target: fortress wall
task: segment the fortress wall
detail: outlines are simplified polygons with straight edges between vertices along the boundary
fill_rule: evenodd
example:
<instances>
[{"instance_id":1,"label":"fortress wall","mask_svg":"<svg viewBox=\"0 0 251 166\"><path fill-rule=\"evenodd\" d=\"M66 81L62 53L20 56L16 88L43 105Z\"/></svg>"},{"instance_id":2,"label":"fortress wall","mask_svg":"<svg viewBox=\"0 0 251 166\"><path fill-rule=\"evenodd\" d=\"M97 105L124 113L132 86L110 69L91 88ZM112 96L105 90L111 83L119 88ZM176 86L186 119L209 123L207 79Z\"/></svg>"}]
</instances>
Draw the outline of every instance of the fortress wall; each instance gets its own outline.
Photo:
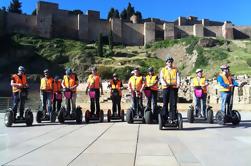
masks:
<instances>
[{"instance_id":1,"label":"fortress wall","mask_svg":"<svg viewBox=\"0 0 251 166\"><path fill-rule=\"evenodd\" d=\"M126 23L122 23L122 29L123 43L127 45L143 45L144 43L144 24L138 24Z\"/></svg>"},{"instance_id":2,"label":"fortress wall","mask_svg":"<svg viewBox=\"0 0 251 166\"><path fill-rule=\"evenodd\" d=\"M164 40L169 39L174 39L175 37L175 30L174 23L165 23L164 25L163 23L164 35Z\"/></svg>"},{"instance_id":3,"label":"fortress wall","mask_svg":"<svg viewBox=\"0 0 251 166\"><path fill-rule=\"evenodd\" d=\"M234 39L244 39L251 38L251 26L234 26L233 32L234 34Z\"/></svg>"},{"instance_id":4,"label":"fortress wall","mask_svg":"<svg viewBox=\"0 0 251 166\"><path fill-rule=\"evenodd\" d=\"M192 36L193 34L193 26L177 26L175 29L175 33L177 37L178 38L182 38L188 36Z\"/></svg>"},{"instance_id":5,"label":"fortress wall","mask_svg":"<svg viewBox=\"0 0 251 166\"><path fill-rule=\"evenodd\" d=\"M99 35L101 32L103 36L109 36L109 33L111 29L110 24L108 21L98 20L87 20L89 21L88 24L88 37L89 41L97 41L99 37Z\"/></svg>"},{"instance_id":6,"label":"fortress wall","mask_svg":"<svg viewBox=\"0 0 251 166\"><path fill-rule=\"evenodd\" d=\"M113 41L116 43L122 43L122 37L123 39L122 32L122 20L121 20L117 18L113 18L110 23L111 23L111 28L113 35Z\"/></svg>"},{"instance_id":7,"label":"fortress wall","mask_svg":"<svg viewBox=\"0 0 251 166\"><path fill-rule=\"evenodd\" d=\"M224 22L214 21L210 21L212 20L208 21L208 25L211 26L223 26Z\"/></svg>"},{"instance_id":8,"label":"fortress wall","mask_svg":"<svg viewBox=\"0 0 251 166\"><path fill-rule=\"evenodd\" d=\"M53 16L52 23L53 26L52 27L53 37L60 37L65 38L78 39L78 16L71 15L67 14L67 15L54 14Z\"/></svg>"},{"instance_id":9,"label":"fortress wall","mask_svg":"<svg viewBox=\"0 0 251 166\"><path fill-rule=\"evenodd\" d=\"M78 15L78 39L84 41L88 41L88 16L84 15Z\"/></svg>"},{"instance_id":10,"label":"fortress wall","mask_svg":"<svg viewBox=\"0 0 251 166\"><path fill-rule=\"evenodd\" d=\"M6 16L5 12L1 11L0 12L0 37L5 34L5 30L6 20Z\"/></svg>"},{"instance_id":11,"label":"fortress wall","mask_svg":"<svg viewBox=\"0 0 251 166\"><path fill-rule=\"evenodd\" d=\"M36 33L36 25L37 23L36 16L25 15L21 14L11 13L7 13L6 16L6 27L7 33L15 33L28 34L35 35Z\"/></svg>"},{"instance_id":12,"label":"fortress wall","mask_svg":"<svg viewBox=\"0 0 251 166\"><path fill-rule=\"evenodd\" d=\"M222 32L222 26L205 26L204 29L204 36L209 37L223 37Z\"/></svg>"},{"instance_id":13,"label":"fortress wall","mask_svg":"<svg viewBox=\"0 0 251 166\"><path fill-rule=\"evenodd\" d=\"M37 15L40 14L45 14L45 15L49 14L53 14L57 12L58 10L58 6L60 6L56 3L53 3L49 2L39 1L37 4L37 9L36 7L37 11Z\"/></svg>"}]
</instances>

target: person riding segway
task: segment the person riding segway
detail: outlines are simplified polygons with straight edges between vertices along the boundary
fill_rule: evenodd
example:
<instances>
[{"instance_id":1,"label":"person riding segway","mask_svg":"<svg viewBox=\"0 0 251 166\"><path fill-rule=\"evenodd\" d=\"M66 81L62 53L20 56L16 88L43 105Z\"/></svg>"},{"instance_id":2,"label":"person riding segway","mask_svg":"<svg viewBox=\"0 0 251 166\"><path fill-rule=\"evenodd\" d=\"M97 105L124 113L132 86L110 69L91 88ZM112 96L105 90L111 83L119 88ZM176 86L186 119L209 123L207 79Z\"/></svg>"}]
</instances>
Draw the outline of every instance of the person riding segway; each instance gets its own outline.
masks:
<instances>
[{"instance_id":1,"label":"person riding segway","mask_svg":"<svg viewBox=\"0 0 251 166\"><path fill-rule=\"evenodd\" d=\"M62 93L61 82L58 76L56 76L54 77L53 86L53 100L52 98L53 106L53 111L57 113L58 114L60 110L62 101Z\"/></svg>"},{"instance_id":2,"label":"person riding segway","mask_svg":"<svg viewBox=\"0 0 251 166\"><path fill-rule=\"evenodd\" d=\"M225 64L220 67L222 72L221 73L217 78L218 85L219 89L218 89L220 93L221 97L221 111L218 111L216 115L216 119L218 123L222 125L226 123L232 123L233 125L237 125L239 124L241 120L241 116L239 112L237 110L233 110L233 103L234 87L240 86L239 85L232 77L230 72L229 65Z\"/></svg>"},{"instance_id":3,"label":"person riding segway","mask_svg":"<svg viewBox=\"0 0 251 166\"><path fill-rule=\"evenodd\" d=\"M92 73L88 77L86 91L86 95L87 95L89 91L90 103L90 110L92 111L87 110L85 113L85 120L87 124L90 121L96 121L103 122L104 118L104 113L102 109L100 109L100 89L101 91L101 95L103 95L103 91L102 82L100 75L97 73L97 69L98 68L94 67L91 69Z\"/></svg>"},{"instance_id":4,"label":"person riding segway","mask_svg":"<svg viewBox=\"0 0 251 166\"><path fill-rule=\"evenodd\" d=\"M165 127L177 127L180 129L184 128L183 127L183 122L181 113L178 113L177 108L178 90L180 86L180 75L176 67L173 66L173 61L175 60L171 57L167 57L166 61L166 65L165 67L161 69L160 76L163 94L163 109L161 110L158 118L159 122L159 129L162 130L164 126ZM168 108L168 103L170 106L170 111Z\"/></svg>"},{"instance_id":5,"label":"person riding segway","mask_svg":"<svg viewBox=\"0 0 251 166\"><path fill-rule=\"evenodd\" d=\"M144 92L147 99L147 106L145 112L145 120L147 124L149 124L153 122L158 122L158 108L157 104L158 90L158 77L159 76L155 75L153 67L150 67L148 70L148 74L145 78L145 85Z\"/></svg>"},{"instance_id":6,"label":"person riding segway","mask_svg":"<svg viewBox=\"0 0 251 166\"><path fill-rule=\"evenodd\" d=\"M128 87L131 94L132 100L132 106L127 111L126 117L127 123L132 123L135 121L142 121L143 123L145 122L144 115L144 110L142 98L142 92L144 88L143 79L143 78L140 74L139 68L135 68L134 71L134 75L130 77L128 84Z\"/></svg>"},{"instance_id":7,"label":"person riding segway","mask_svg":"<svg viewBox=\"0 0 251 166\"><path fill-rule=\"evenodd\" d=\"M121 110L121 104L122 92L123 84L122 86L122 81L118 79L118 77L116 73L113 74L113 78L109 83L108 88L112 89L111 90L110 94L112 102L112 114L110 109L108 109L107 116L107 121L110 122L112 120L117 120L122 119L120 120L124 121L124 110Z\"/></svg>"},{"instance_id":8,"label":"person riding segway","mask_svg":"<svg viewBox=\"0 0 251 166\"><path fill-rule=\"evenodd\" d=\"M65 74L62 81L61 85L63 89L63 93L65 98L65 106L66 107L62 106L58 115L58 119L60 123L64 123L66 119L67 120L75 120L77 124L81 124L82 122L83 115L82 114L82 108L78 106L77 108L76 105L77 91L78 83L78 79L77 74L73 73L71 68L66 68Z\"/></svg>"},{"instance_id":9,"label":"person riding segway","mask_svg":"<svg viewBox=\"0 0 251 166\"><path fill-rule=\"evenodd\" d=\"M25 110L25 101L27 97L28 91L28 85L27 78L25 73L25 69L23 66L19 66L17 74L12 75L11 79L11 83L13 96L13 107L8 109L8 110L5 115L4 120L5 126L7 127L11 127L13 123L26 123L27 126L31 126L33 122L33 114L30 108L26 108ZM19 116L17 116L17 111L19 107Z\"/></svg>"},{"instance_id":10,"label":"person riding segway","mask_svg":"<svg viewBox=\"0 0 251 166\"><path fill-rule=\"evenodd\" d=\"M207 106L207 89L208 83L205 77L204 75L203 77L203 70L201 69L197 69L196 72L196 77L193 78L192 81L193 94L194 102L194 107L193 105L188 109L187 114L188 121L191 123L193 123L195 119L198 120L207 120L208 123L213 123L213 113L212 108L211 106Z\"/></svg>"},{"instance_id":11,"label":"person riding segway","mask_svg":"<svg viewBox=\"0 0 251 166\"><path fill-rule=\"evenodd\" d=\"M40 105L38 110L36 119L38 123L41 123L43 121L48 121L55 122L56 120L56 114L52 109L52 105L53 87L53 81L54 81L53 77L51 77L48 69L45 69L44 72L44 76L41 80L40 85L40 97L41 105Z\"/></svg>"}]
</instances>

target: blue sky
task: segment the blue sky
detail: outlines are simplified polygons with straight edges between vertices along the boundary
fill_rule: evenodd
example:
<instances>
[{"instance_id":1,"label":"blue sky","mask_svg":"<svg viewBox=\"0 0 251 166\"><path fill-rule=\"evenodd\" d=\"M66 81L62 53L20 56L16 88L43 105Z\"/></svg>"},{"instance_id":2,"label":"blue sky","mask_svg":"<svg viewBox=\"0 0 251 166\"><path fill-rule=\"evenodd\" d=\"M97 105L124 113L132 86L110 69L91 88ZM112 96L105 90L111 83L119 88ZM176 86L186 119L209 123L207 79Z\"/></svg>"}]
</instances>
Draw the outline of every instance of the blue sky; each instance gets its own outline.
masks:
<instances>
[{"instance_id":1,"label":"blue sky","mask_svg":"<svg viewBox=\"0 0 251 166\"><path fill-rule=\"evenodd\" d=\"M59 3L59 8L69 10L80 9L84 12L88 10L97 10L101 12L101 17L106 18L109 10L112 6L120 11L127 6L128 2L131 2L135 9L141 11L144 18L151 17L160 18L166 20L171 21L175 20L178 16L197 16L200 18L207 18L212 20L223 21L228 20L232 22L237 25L251 25L251 0L187 0L155 0L153 1L147 0L91 0L46 0L49 2L54 2ZM30 14L36 6L37 0L21 0L23 6L22 9L24 12ZM4 6L8 6L11 0L0 0L0 7Z\"/></svg>"}]
</instances>

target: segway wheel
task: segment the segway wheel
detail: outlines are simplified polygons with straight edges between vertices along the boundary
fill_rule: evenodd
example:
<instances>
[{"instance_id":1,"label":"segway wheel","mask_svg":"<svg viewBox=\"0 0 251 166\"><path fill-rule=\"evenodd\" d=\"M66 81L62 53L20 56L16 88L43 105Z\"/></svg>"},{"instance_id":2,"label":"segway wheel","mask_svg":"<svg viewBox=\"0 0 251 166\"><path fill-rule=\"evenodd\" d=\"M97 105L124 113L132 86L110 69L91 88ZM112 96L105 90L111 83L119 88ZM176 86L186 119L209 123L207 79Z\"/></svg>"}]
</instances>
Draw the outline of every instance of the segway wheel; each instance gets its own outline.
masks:
<instances>
[{"instance_id":1,"label":"segway wheel","mask_svg":"<svg viewBox=\"0 0 251 166\"><path fill-rule=\"evenodd\" d=\"M163 120L161 114L159 112L158 117L159 130L163 130Z\"/></svg>"},{"instance_id":2,"label":"segway wheel","mask_svg":"<svg viewBox=\"0 0 251 166\"><path fill-rule=\"evenodd\" d=\"M187 118L189 123L193 123L194 121L194 108L192 107L190 107L187 112Z\"/></svg>"},{"instance_id":3,"label":"segway wheel","mask_svg":"<svg viewBox=\"0 0 251 166\"><path fill-rule=\"evenodd\" d=\"M41 123L43 115L43 112L39 110L38 111L36 117L36 119L37 123Z\"/></svg>"},{"instance_id":4,"label":"segway wheel","mask_svg":"<svg viewBox=\"0 0 251 166\"><path fill-rule=\"evenodd\" d=\"M34 118L33 115L32 111L30 109L26 109L25 113L25 117L26 125L28 126L32 126Z\"/></svg>"},{"instance_id":5,"label":"segway wheel","mask_svg":"<svg viewBox=\"0 0 251 166\"><path fill-rule=\"evenodd\" d=\"M236 110L232 110L232 124L234 125L238 125L239 124L241 120L241 116L239 112Z\"/></svg>"},{"instance_id":6,"label":"segway wheel","mask_svg":"<svg viewBox=\"0 0 251 166\"><path fill-rule=\"evenodd\" d=\"M82 122L83 117L82 108L78 106L76 109L76 122L77 124L81 124Z\"/></svg>"},{"instance_id":7,"label":"segway wheel","mask_svg":"<svg viewBox=\"0 0 251 166\"><path fill-rule=\"evenodd\" d=\"M128 124L132 124L133 122L133 113L132 109L128 109L126 115L126 120Z\"/></svg>"},{"instance_id":8,"label":"segway wheel","mask_svg":"<svg viewBox=\"0 0 251 166\"><path fill-rule=\"evenodd\" d=\"M124 114L125 114L123 108L121 111L121 115L120 116L123 123L125 121Z\"/></svg>"},{"instance_id":9,"label":"segway wheel","mask_svg":"<svg viewBox=\"0 0 251 166\"><path fill-rule=\"evenodd\" d=\"M218 124L223 125L224 125L224 116L222 112L220 111L219 110L216 114L216 120Z\"/></svg>"},{"instance_id":10,"label":"segway wheel","mask_svg":"<svg viewBox=\"0 0 251 166\"><path fill-rule=\"evenodd\" d=\"M208 109L207 114L207 120L209 124L213 124L213 119L214 115L213 114L213 110L212 109Z\"/></svg>"},{"instance_id":11,"label":"segway wheel","mask_svg":"<svg viewBox=\"0 0 251 166\"><path fill-rule=\"evenodd\" d=\"M179 112L177 116L178 120L178 129L181 130L183 129L183 123L182 114L180 113Z\"/></svg>"},{"instance_id":12,"label":"segway wheel","mask_svg":"<svg viewBox=\"0 0 251 166\"><path fill-rule=\"evenodd\" d=\"M59 112L58 115L58 119L59 123L64 123L64 115L65 109L66 108L62 107Z\"/></svg>"},{"instance_id":13,"label":"segway wheel","mask_svg":"<svg viewBox=\"0 0 251 166\"><path fill-rule=\"evenodd\" d=\"M110 120L111 116L111 111L112 110L108 109L107 114L107 121L110 122L111 118Z\"/></svg>"},{"instance_id":14,"label":"segway wheel","mask_svg":"<svg viewBox=\"0 0 251 166\"><path fill-rule=\"evenodd\" d=\"M86 110L85 115L85 122L88 123L89 123L90 117L91 114L89 110Z\"/></svg>"},{"instance_id":15,"label":"segway wheel","mask_svg":"<svg viewBox=\"0 0 251 166\"><path fill-rule=\"evenodd\" d=\"M10 108L5 114L4 119L4 123L6 127L11 127L14 121L14 113Z\"/></svg>"},{"instance_id":16,"label":"segway wheel","mask_svg":"<svg viewBox=\"0 0 251 166\"><path fill-rule=\"evenodd\" d=\"M99 117L99 121L100 123L104 121L104 114L103 110L100 110Z\"/></svg>"},{"instance_id":17,"label":"segway wheel","mask_svg":"<svg viewBox=\"0 0 251 166\"><path fill-rule=\"evenodd\" d=\"M54 111L53 110L50 114L50 122L54 123L55 121L56 123L56 112Z\"/></svg>"},{"instance_id":18,"label":"segway wheel","mask_svg":"<svg viewBox=\"0 0 251 166\"><path fill-rule=\"evenodd\" d=\"M151 110L147 109L146 111L145 109L145 116L144 114L145 123L147 124L151 124L152 122L152 114Z\"/></svg>"}]
</instances>

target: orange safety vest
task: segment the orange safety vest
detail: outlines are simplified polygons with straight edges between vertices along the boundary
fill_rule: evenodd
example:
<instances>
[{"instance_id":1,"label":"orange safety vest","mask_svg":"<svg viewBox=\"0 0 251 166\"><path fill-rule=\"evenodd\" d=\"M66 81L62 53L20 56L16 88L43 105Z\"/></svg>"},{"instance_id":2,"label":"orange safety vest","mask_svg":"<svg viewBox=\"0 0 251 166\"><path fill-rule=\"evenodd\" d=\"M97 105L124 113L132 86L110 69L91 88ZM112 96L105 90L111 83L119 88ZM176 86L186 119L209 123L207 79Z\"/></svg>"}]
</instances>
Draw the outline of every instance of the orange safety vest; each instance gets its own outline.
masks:
<instances>
[{"instance_id":1,"label":"orange safety vest","mask_svg":"<svg viewBox=\"0 0 251 166\"><path fill-rule=\"evenodd\" d=\"M139 91L140 91L142 87L143 83L143 77L141 76L131 76L129 80L129 86L132 90L136 91L134 90Z\"/></svg>"},{"instance_id":2,"label":"orange safety vest","mask_svg":"<svg viewBox=\"0 0 251 166\"><path fill-rule=\"evenodd\" d=\"M115 85L114 80L112 80L110 81L111 89L111 96L112 94L112 90L116 89L117 90L118 90L120 96L122 96L121 85L121 81L119 80L118 79L116 84Z\"/></svg>"},{"instance_id":3,"label":"orange safety vest","mask_svg":"<svg viewBox=\"0 0 251 166\"><path fill-rule=\"evenodd\" d=\"M193 81L193 86L203 86L202 89L203 93L206 94L207 92L207 87L205 86L206 82L206 78L204 77L200 78L196 77L194 77L192 83Z\"/></svg>"},{"instance_id":4,"label":"orange safety vest","mask_svg":"<svg viewBox=\"0 0 251 166\"><path fill-rule=\"evenodd\" d=\"M23 86L27 84L27 79L25 74L22 74L20 79L20 76L18 74L14 74L12 77L13 82L18 84L22 84L22 86ZM12 89L13 93L18 92L22 91L20 90L22 89L17 88L19 87L13 86L12 85Z\"/></svg>"},{"instance_id":5,"label":"orange safety vest","mask_svg":"<svg viewBox=\"0 0 251 166\"><path fill-rule=\"evenodd\" d=\"M146 78L146 83L145 81L146 87L151 87L151 90L153 90L157 91L158 89L158 84L157 75L152 75L154 76L147 75Z\"/></svg>"},{"instance_id":6,"label":"orange safety vest","mask_svg":"<svg viewBox=\"0 0 251 166\"><path fill-rule=\"evenodd\" d=\"M61 90L61 82L59 79L58 81L54 81L53 84L53 92L60 92Z\"/></svg>"},{"instance_id":7,"label":"orange safety vest","mask_svg":"<svg viewBox=\"0 0 251 166\"><path fill-rule=\"evenodd\" d=\"M50 78L43 77L41 80L40 89L41 90L49 92L53 91L53 81L54 81L52 77L48 77Z\"/></svg>"},{"instance_id":8,"label":"orange safety vest","mask_svg":"<svg viewBox=\"0 0 251 166\"><path fill-rule=\"evenodd\" d=\"M66 88L70 88L76 85L78 85L78 83L77 78L75 74L70 74L69 76L65 75L64 76L63 78L64 82L63 83ZM73 92L77 91L76 90L76 88L72 89Z\"/></svg>"},{"instance_id":9,"label":"orange safety vest","mask_svg":"<svg viewBox=\"0 0 251 166\"><path fill-rule=\"evenodd\" d=\"M220 74L220 75L223 79L224 83L228 85L232 84L232 79L231 75L227 76L223 74ZM231 91L231 87L228 87L226 88L220 85L220 82L218 86L219 86L219 89L217 89L221 92L227 92Z\"/></svg>"},{"instance_id":10,"label":"orange safety vest","mask_svg":"<svg viewBox=\"0 0 251 166\"><path fill-rule=\"evenodd\" d=\"M178 72L176 68L173 68L170 70L165 67L163 69L162 67L162 71L161 69L163 79L167 82L168 85L162 85L162 89L164 89L168 87L169 86L173 86L171 87L176 88L177 82L177 72Z\"/></svg>"},{"instance_id":11,"label":"orange safety vest","mask_svg":"<svg viewBox=\"0 0 251 166\"><path fill-rule=\"evenodd\" d=\"M100 87L100 83L101 79L99 75L96 75L90 74L87 81L88 85L89 88L92 89L99 89Z\"/></svg>"}]
</instances>

